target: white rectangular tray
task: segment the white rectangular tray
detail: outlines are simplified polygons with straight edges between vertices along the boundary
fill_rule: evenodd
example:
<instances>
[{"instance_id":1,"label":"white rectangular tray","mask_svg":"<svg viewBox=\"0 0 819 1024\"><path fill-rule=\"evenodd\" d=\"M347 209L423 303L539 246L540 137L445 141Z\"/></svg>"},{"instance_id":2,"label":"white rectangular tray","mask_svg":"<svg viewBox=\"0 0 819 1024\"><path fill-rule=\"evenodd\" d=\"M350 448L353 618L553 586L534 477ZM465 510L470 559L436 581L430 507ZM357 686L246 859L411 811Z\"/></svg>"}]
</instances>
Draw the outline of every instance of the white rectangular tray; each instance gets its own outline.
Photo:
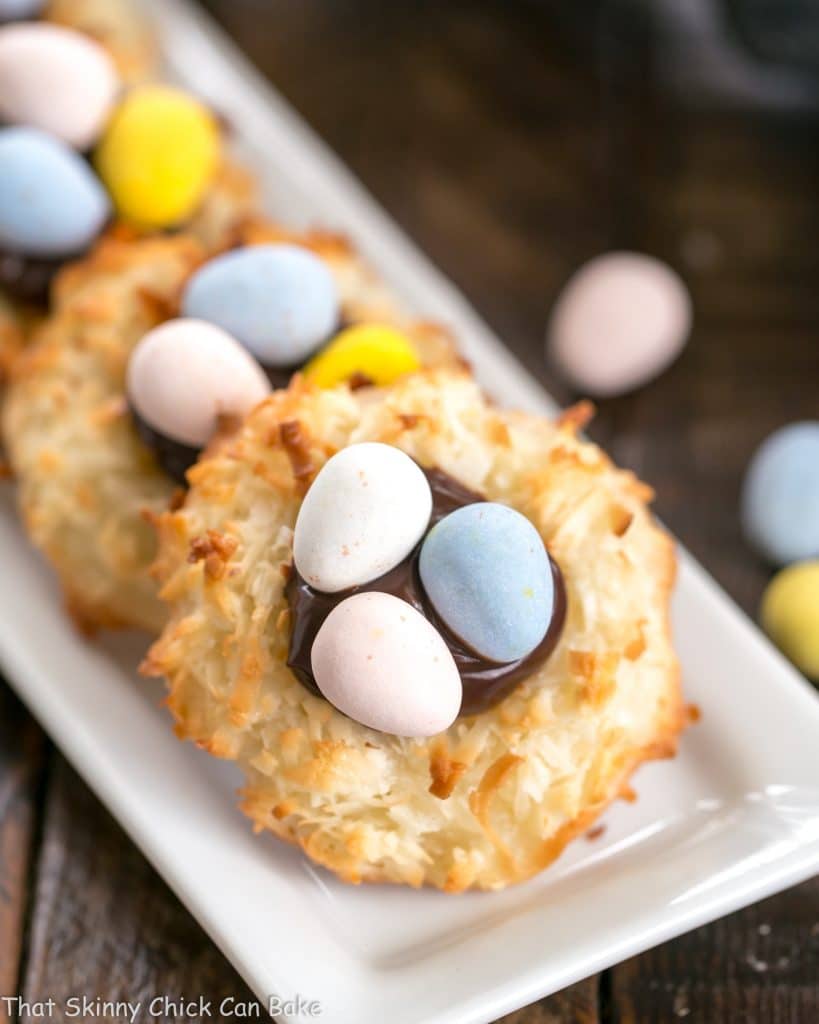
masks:
<instances>
[{"instance_id":1,"label":"white rectangular tray","mask_svg":"<svg viewBox=\"0 0 819 1024\"><path fill-rule=\"evenodd\" d=\"M673 618L688 698L703 707L703 721L687 733L676 761L648 766L637 775L638 802L610 810L604 836L592 844L580 840L542 877L502 893L454 896L375 886L346 887L273 839L253 837L233 798L239 780L230 767L174 740L157 688L137 679L133 670L145 647L145 638L119 636L94 647L79 639L64 616L51 576L23 540L6 487L0 502L0 660L12 684L87 780L261 998L320 1000L323 1020L339 1024L483 1024L632 954L808 877L819 869L819 699L684 551ZM413 247L298 118L201 14L180 0L145 0L160 32L173 76L211 98L235 126L247 156L265 180L271 211L289 221L319 224L347 231L411 308L451 325L484 383L503 402L548 413L554 405L447 282ZM282 1021L311 1019L286 1013Z\"/></svg>"}]
</instances>

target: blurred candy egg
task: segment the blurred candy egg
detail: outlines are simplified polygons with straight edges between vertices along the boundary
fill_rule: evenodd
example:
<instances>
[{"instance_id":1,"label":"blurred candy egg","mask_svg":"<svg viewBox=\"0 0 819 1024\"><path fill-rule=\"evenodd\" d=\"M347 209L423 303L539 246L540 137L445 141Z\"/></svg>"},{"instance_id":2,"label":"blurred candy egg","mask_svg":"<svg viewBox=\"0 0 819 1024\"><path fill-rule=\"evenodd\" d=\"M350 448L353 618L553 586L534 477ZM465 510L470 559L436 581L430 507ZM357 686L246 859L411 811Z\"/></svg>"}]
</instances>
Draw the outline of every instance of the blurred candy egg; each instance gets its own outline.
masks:
<instances>
[{"instance_id":1,"label":"blurred candy egg","mask_svg":"<svg viewBox=\"0 0 819 1024\"><path fill-rule=\"evenodd\" d=\"M327 461L308 490L299 512L294 531L294 562L301 576L315 589L329 593L341 591L373 580L390 570L411 552L427 528L432 508L431 491L425 475L415 462L397 447L379 443L361 443L343 449Z\"/></svg>"},{"instance_id":2,"label":"blurred candy egg","mask_svg":"<svg viewBox=\"0 0 819 1024\"><path fill-rule=\"evenodd\" d=\"M417 610L397 597L380 592L366 592L346 598L332 610L318 632L312 648L311 665L317 685L328 701L355 721L379 731L407 737L427 737L445 730L458 716L462 698L462 684L453 658L440 634Z\"/></svg>"},{"instance_id":3,"label":"blurred candy egg","mask_svg":"<svg viewBox=\"0 0 819 1024\"><path fill-rule=\"evenodd\" d=\"M76 149L84 150L94 142L102 130L119 88L119 80L113 61L101 46L89 38L73 30L44 23L24 23L0 28L0 117L8 122L32 126L54 135Z\"/></svg>"},{"instance_id":4,"label":"blurred candy egg","mask_svg":"<svg viewBox=\"0 0 819 1024\"><path fill-rule=\"evenodd\" d=\"M594 396L611 396L625 393L641 386L658 375L676 359L684 346L691 328L692 310L690 296L682 280L669 266L649 256L631 252L613 252L596 257L578 270L563 289L554 306L549 327L548 345L550 356L558 367L575 386Z\"/></svg>"},{"instance_id":5,"label":"blurred candy egg","mask_svg":"<svg viewBox=\"0 0 819 1024\"><path fill-rule=\"evenodd\" d=\"M83 159L62 142L33 128L14 127L0 130L0 247L27 256L59 257L77 254L86 248L102 229L111 211L106 193Z\"/></svg>"},{"instance_id":6,"label":"blurred candy egg","mask_svg":"<svg viewBox=\"0 0 819 1024\"><path fill-rule=\"evenodd\" d=\"M404 334L392 327L386 325L365 323L355 325L344 330L308 364L304 371L306 378L322 388L329 388L360 375L380 386L389 385L402 376L420 369L420 361L413 345Z\"/></svg>"},{"instance_id":7,"label":"blurred candy egg","mask_svg":"<svg viewBox=\"0 0 819 1024\"><path fill-rule=\"evenodd\" d=\"M0 0L0 23L10 21L20 20L35 17L44 6L45 0Z\"/></svg>"},{"instance_id":8,"label":"blurred candy egg","mask_svg":"<svg viewBox=\"0 0 819 1024\"><path fill-rule=\"evenodd\" d=\"M805 421L784 427L771 434L756 451L747 470L741 501L743 527L748 540L765 557L774 564L781 565L819 555L819 421Z\"/></svg>"},{"instance_id":9,"label":"blurred candy egg","mask_svg":"<svg viewBox=\"0 0 819 1024\"><path fill-rule=\"evenodd\" d=\"M126 388L130 403L141 418L155 431L166 437L192 447L202 447L215 432L220 415L242 416L267 396L270 390L268 380L260 367L238 342L219 328L206 322L189 319L174 319L154 328L143 337L131 354L127 372Z\"/></svg>"},{"instance_id":10,"label":"blurred candy egg","mask_svg":"<svg viewBox=\"0 0 819 1024\"><path fill-rule=\"evenodd\" d=\"M419 567L422 584L435 610L450 630L470 648L490 661L505 663L515 661L531 653L544 638L552 617L554 605L554 586L550 562L540 535L528 519L513 509L496 503L483 502L462 507L444 518L429 532L421 549Z\"/></svg>"},{"instance_id":11,"label":"blurred candy egg","mask_svg":"<svg viewBox=\"0 0 819 1024\"><path fill-rule=\"evenodd\" d=\"M761 606L761 619L763 627L772 639L789 659L810 678L819 681L819 559L792 565L778 573L766 589Z\"/></svg>"},{"instance_id":12,"label":"blurred candy egg","mask_svg":"<svg viewBox=\"0 0 819 1024\"><path fill-rule=\"evenodd\" d=\"M216 169L220 149L219 132L216 120L204 105L181 90L166 86L152 85L141 87L129 93L114 111L97 149L95 159L98 170L113 199L119 214L126 219L147 227L172 226L189 217L200 203Z\"/></svg>"},{"instance_id":13,"label":"blurred candy egg","mask_svg":"<svg viewBox=\"0 0 819 1024\"><path fill-rule=\"evenodd\" d=\"M339 298L333 276L325 262L305 248L287 244L253 246L229 252L208 262L190 279L183 297L183 314L210 321L227 330L250 350L263 365L287 367L300 363L337 329L340 316Z\"/></svg>"}]
</instances>

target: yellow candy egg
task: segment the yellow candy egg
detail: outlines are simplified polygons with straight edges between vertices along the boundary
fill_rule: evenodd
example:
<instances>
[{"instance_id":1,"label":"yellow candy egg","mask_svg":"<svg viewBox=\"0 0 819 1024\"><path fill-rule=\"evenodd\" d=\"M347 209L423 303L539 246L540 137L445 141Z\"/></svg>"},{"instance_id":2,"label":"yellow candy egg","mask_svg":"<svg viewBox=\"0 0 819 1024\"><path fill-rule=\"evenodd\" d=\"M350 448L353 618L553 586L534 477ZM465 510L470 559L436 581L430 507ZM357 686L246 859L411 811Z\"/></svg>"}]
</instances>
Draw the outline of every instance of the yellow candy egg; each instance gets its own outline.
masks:
<instances>
[{"instance_id":1,"label":"yellow candy egg","mask_svg":"<svg viewBox=\"0 0 819 1024\"><path fill-rule=\"evenodd\" d=\"M420 361L413 345L405 335L390 326L378 324L358 324L343 330L308 364L304 372L307 379L323 388L329 388L362 374L376 385L388 385L403 375L420 369Z\"/></svg>"},{"instance_id":2,"label":"yellow candy egg","mask_svg":"<svg viewBox=\"0 0 819 1024\"><path fill-rule=\"evenodd\" d=\"M772 639L789 659L810 678L819 680L819 559L793 564L777 574L766 589L761 606L761 619L763 627Z\"/></svg>"},{"instance_id":3,"label":"yellow candy egg","mask_svg":"<svg viewBox=\"0 0 819 1024\"><path fill-rule=\"evenodd\" d=\"M144 227L159 228L175 225L190 216L199 204L216 168L220 147L219 130L216 120L204 105L181 90L166 86L149 85L130 92L114 111L95 154L95 164L120 216Z\"/></svg>"}]
</instances>

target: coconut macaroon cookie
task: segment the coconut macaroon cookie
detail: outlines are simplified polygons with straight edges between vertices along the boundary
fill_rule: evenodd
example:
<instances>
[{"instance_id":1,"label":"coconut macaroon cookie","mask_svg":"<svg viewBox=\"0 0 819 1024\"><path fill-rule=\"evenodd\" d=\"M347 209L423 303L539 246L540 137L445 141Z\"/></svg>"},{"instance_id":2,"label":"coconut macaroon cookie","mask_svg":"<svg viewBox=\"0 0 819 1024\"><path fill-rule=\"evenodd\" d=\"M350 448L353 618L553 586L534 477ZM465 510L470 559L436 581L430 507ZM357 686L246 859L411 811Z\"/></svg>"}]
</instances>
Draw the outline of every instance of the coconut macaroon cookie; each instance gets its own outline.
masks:
<instances>
[{"instance_id":1,"label":"coconut macaroon cookie","mask_svg":"<svg viewBox=\"0 0 819 1024\"><path fill-rule=\"evenodd\" d=\"M171 618L142 667L146 674L166 676L178 733L220 757L236 760L247 774L242 806L258 829L269 829L348 881L390 881L452 890L500 888L539 872L623 790L633 769L645 759L672 756L685 716L669 629L669 597L676 565L671 541L648 512L649 489L575 434L582 415L570 412L557 422L494 408L465 371L438 369L403 378L388 389L318 389L300 378L259 405L236 434L216 444L189 474L191 487L182 506L161 516L158 570Z\"/></svg>"},{"instance_id":2,"label":"coconut macaroon cookie","mask_svg":"<svg viewBox=\"0 0 819 1024\"><path fill-rule=\"evenodd\" d=\"M210 258L198 238L184 233L162 238L106 237L88 257L60 271L53 292L53 311L14 368L3 414L3 433L28 533L57 569L73 616L86 627L132 625L157 631L166 616L149 571L157 549L153 520L186 483L185 475L213 434L233 428L245 413L300 368L311 377L317 362L324 383L350 379L355 386L392 380L428 362L458 361L446 332L402 318L393 308L392 319L358 325L355 320L371 307L386 319L388 311L381 289L351 249L322 235L308 236L298 246L292 233L283 241L238 247ZM253 238L277 237L276 228L248 227ZM318 254L323 248L332 253L331 263ZM333 356L341 340L343 359Z\"/></svg>"},{"instance_id":3,"label":"coconut macaroon cookie","mask_svg":"<svg viewBox=\"0 0 819 1024\"><path fill-rule=\"evenodd\" d=\"M129 351L146 332L165 319L183 281L204 258L204 251L194 239L179 237L129 242L107 239L85 260L65 268L55 281L53 310L16 363L3 407L3 436L18 489L18 501L28 534L58 570L68 606L80 624L85 626L131 624L155 628L163 618L147 570L154 553L154 534L147 517L165 509L176 484L161 472L151 454L141 444L129 418L123 390Z\"/></svg>"}]
</instances>

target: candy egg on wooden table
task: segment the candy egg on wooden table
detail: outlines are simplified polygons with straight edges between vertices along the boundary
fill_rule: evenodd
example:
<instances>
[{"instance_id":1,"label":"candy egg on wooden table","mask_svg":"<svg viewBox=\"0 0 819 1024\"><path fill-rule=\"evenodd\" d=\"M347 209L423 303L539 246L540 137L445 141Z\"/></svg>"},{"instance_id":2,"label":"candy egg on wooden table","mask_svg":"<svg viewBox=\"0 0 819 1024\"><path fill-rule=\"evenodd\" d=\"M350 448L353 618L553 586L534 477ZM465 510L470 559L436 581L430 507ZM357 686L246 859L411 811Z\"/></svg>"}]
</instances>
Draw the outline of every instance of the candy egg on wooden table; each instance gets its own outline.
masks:
<instances>
[{"instance_id":1,"label":"candy egg on wooden table","mask_svg":"<svg viewBox=\"0 0 819 1024\"><path fill-rule=\"evenodd\" d=\"M426 618L406 602L390 594L375 592L354 594L336 605L322 625L313 644L312 667L318 687L330 703L354 720L373 729L399 736L424 737L442 732L456 719L461 704L462 686L456 665L441 635Z\"/></svg>"},{"instance_id":2,"label":"candy egg on wooden table","mask_svg":"<svg viewBox=\"0 0 819 1024\"><path fill-rule=\"evenodd\" d=\"M182 306L183 315L210 321L228 331L250 350L263 365L273 367L295 367L314 352L337 329L341 314L338 290L330 269L321 258L303 247L291 244L267 244L246 247L226 253L210 261L193 275L184 292Z\"/></svg>"},{"instance_id":3,"label":"candy egg on wooden table","mask_svg":"<svg viewBox=\"0 0 819 1024\"><path fill-rule=\"evenodd\" d=\"M0 131L0 247L27 256L61 257L74 255L86 249L102 229L110 214L110 205L106 193L84 160L64 143L36 129L27 127L10 127Z\"/></svg>"},{"instance_id":4,"label":"candy egg on wooden table","mask_svg":"<svg viewBox=\"0 0 819 1024\"><path fill-rule=\"evenodd\" d=\"M0 24L7 22L12 22L35 17L39 14L45 4L45 0L0 0Z\"/></svg>"},{"instance_id":5,"label":"candy egg on wooden table","mask_svg":"<svg viewBox=\"0 0 819 1024\"><path fill-rule=\"evenodd\" d=\"M360 323L347 328L341 332L321 351L310 362L304 370L305 377L320 387L329 388L350 379L363 378L379 386L387 386L405 374L417 371L421 364L418 354L412 343L403 332L386 324L372 323Z\"/></svg>"},{"instance_id":6,"label":"candy egg on wooden table","mask_svg":"<svg viewBox=\"0 0 819 1024\"><path fill-rule=\"evenodd\" d=\"M305 496L296 521L293 546L295 566L303 578L318 591L333 593L366 583L386 573L410 553L427 529L432 508L431 491L425 475L415 462L397 447L376 442L350 445L330 458L321 469Z\"/></svg>"},{"instance_id":7,"label":"candy egg on wooden table","mask_svg":"<svg viewBox=\"0 0 819 1024\"><path fill-rule=\"evenodd\" d=\"M162 85L145 85L127 94L113 112L95 152L95 164L120 216L136 225L148 228L171 227L188 218L199 205L216 170L220 149L219 129L214 116L200 101L179 89Z\"/></svg>"},{"instance_id":8,"label":"candy egg on wooden table","mask_svg":"<svg viewBox=\"0 0 819 1024\"><path fill-rule=\"evenodd\" d=\"M550 358L575 386L594 396L604 397L622 394L642 386L665 370L680 354L689 336L692 319L691 299L682 279L671 267L652 257L634 252L612 252L595 257L579 269L564 287L555 304L549 324L547 345Z\"/></svg>"},{"instance_id":9,"label":"candy egg on wooden table","mask_svg":"<svg viewBox=\"0 0 819 1024\"><path fill-rule=\"evenodd\" d=\"M798 562L779 572L767 587L762 600L760 616L763 627L771 638L791 661L810 678L819 681L819 559Z\"/></svg>"},{"instance_id":10,"label":"candy egg on wooden table","mask_svg":"<svg viewBox=\"0 0 819 1024\"><path fill-rule=\"evenodd\" d=\"M426 594L439 617L453 634L481 656L499 664L523 659L538 646L546 635L555 608L555 588L550 561L539 533L526 517L505 505L489 502L478 502L458 509L442 519L430 530L421 548L419 563L420 578Z\"/></svg>"},{"instance_id":11,"label":"candy egg on wooden table","mask_svg":"<svg viewBox=\"0 0 819 1024\"><path fill-rule=\"evenodd\" d=\"M84 150L93 144L103 129L120 87L119 77L111 58L99 44L78 32L60 26L43 23L19 23L0 28L0 118L10 123L30 125L52 134L78 150Z\"/></svg>"},{"instance_id":12,"label":"candy egg on wooden table","mask_svg":"<svg viewBox=\"0 0 819 1024\"><path fill-rule=\"evenodd\" d=\"M197 453L212 437L222 416L242 416L267 396L270 385L261 367L237 341L219 327L202 321L181 318L169 321L149 331L134 348L127 368L126 391L140 431L170 474L179 478L194 460Z\"/></svg>"},{"instance_id":13,"label":"candy egg on wooden table","mask_svg":"<svg viewBox=\"0 0 819 1024\"><path fill-rule=\"evenodd\" d=\"M819 421L802 421L776 430L758 448L749 465L744 482L741 501L742 523L747 540L770 562L777 565L819 556Z\"/></svg>"}]
</instances>

